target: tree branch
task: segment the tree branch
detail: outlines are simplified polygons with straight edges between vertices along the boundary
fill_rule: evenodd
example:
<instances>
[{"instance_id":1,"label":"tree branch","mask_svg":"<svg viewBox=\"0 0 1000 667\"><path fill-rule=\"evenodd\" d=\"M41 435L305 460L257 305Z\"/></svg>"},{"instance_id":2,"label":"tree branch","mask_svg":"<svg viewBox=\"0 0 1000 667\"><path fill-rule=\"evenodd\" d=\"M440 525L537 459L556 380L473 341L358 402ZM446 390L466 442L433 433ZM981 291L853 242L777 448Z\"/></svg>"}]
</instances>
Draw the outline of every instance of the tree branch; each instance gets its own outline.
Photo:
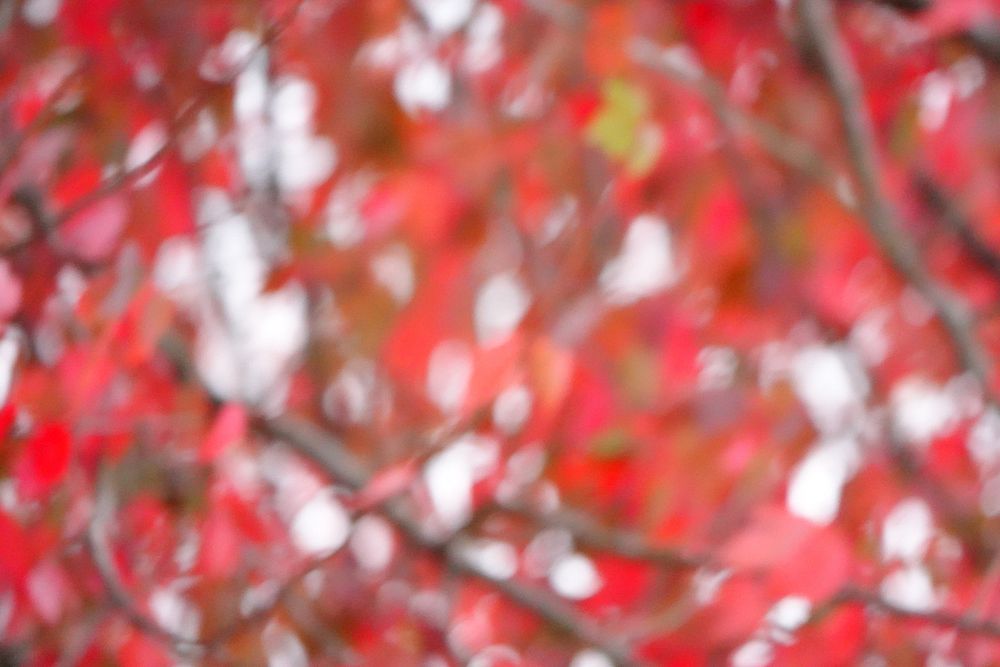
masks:
<instances>
[{"instance_id":1,"label":"tree branch","mask_svg":"<svg viewBox=\"0 0 1000 667\"><path fill-rule=\"evenodd\" d=\"M530 611L553 627L585 644L593 646L604 653L617 665L625 667L637 664L627 646L570 605L546 591L528 586L514 580L500 580L489 576L469 561L456 546L455 536L442 538L427 531L400 497L384 500L376 509L392 522L407 541L415 547L438 555L449 569L459 575L483 582L517 605ZM305 419L289 415L281 415L274 417L257 416L254 426L272 438L285 443L297 453L312 462L332 480L355 491L365 488L371 478L366 465L345 448L339 440ZM198 377L181 342L168 336L161 344L161 348L186 377Z\"/></svg>"},{"instance_id":2,"label":"tree branch","mask_svg":"<svg viewBox=\"0 0 1000 667\"><path fill-rule=\"evenodd\" d=\"M854 208L852 192L845 192L841 178L811 146L768 122L743 111L730 101L723 85L704 72L698 63L687 61L648 38L637 37L630 40L626 48L633 62L664 74L678 82L691 87L704 97L720 121L733 131L742 131L754 138L765 151L784 164L806 175L829 189L848 208ZM573 29L583 24L584 14L574 5L556 0L529 0L528 4L536 11L544 14L557 23Z\"/></svg>"},{"instance_id":3,"label":"tree branch","mask_svg":"<svg viewBox=\"0 0 1000 667\"><path fill-rule=\"evenodd\" d=\"M631 41L628 48L634 62L659 72L678 82L691 87L705 99L720 122L735 132L743 132L750 136L769 154L787 166L804 174L830 191L849 209L854 209L853 193L844 191L843 179L816 150L807 143L789 134L772 124L742 110L730 100L723 85L704 72L696 62L687 62L680 56L646 38L638 37Z\"/></svg>"},{"instance_id":4,"label":"tree branch","mask_svg":"<svg viewBox=\"0 0 1000 667\"><path fill-rule=\"evenodd\" d=\"M112 605L120 611L132 626L144 633L165 642L181 655L199 654L203 648L198 639L180 635L166 628L143 612L125 586L119 575L112 551L106 537L108 525L113 514L115 503L114 492L107 469L102 469L97 480L97 492L93 513L88 526L86 544L95 567Z\"/></svg>"},{"instance_id":5,"label":"tree branch","mask_svg":"<svg viewBox=\"0 0 1000 667\"><path fill-rule=\"evenodd\" d=\"M1000 640L1000 623L989 619L979 618L975 615L936 610L915 610L900 606L888 601L878 592L852 586L847 586L836 594L827 602L817 607L817 612L814 616L821 615L823 611L848 603L860 603L896 618L920 621L943 627L951 628L963 633L972 634Z\"/></svg>"},{"instance_id":6,"label":"tree branch","mask_svg":"<svg viewBox=\"0 0 1000 667\"><path fill-rule=\"evenodd\" d=\"M834 15L829 0L800 0L798 4L799 20L804 34L814 49L822 72L833 94L846 139L849 160L859 191L861 217L893 268L927 300L947 332L960 363L977 381L990 403L996 403L992 388L992 363L973 332L973 319L965 304L952 292L935 281L925 265L916 246L901 227L898 216L887 196L877 157L875 133L861 92L861 84L848 52L837 31Z\"/></svg>"},{"instance_id":7,"label":"tree branch","mask_svg":"<svg viewBox=\"0 0 1000 667\"><path fill-rule=\"evenodd\" d=\"M386 500L380 510L397 528L410 543L418 547L441 555L448 567L455 573L481 581L500 592L510 601L534 613L554 627L586 644L591 645L608 655L616 665L635 665L627 647L609 635L570 605L542 590L526 586L511 579L501 580L486 575L463 556L452 539L441 540L429 535L407 509L400 498ZM296 451L313 462L330 477L354 490L362 489L370 479L363 464L347 451L340 441L303 419L288 415L259 420L259 427L271 436L286 443Z\"/></svg>"},{"instance_id":8,"label":"tree branch","mask_svg":"<svg viewBox=\"0 0 1000 667\"><path fill-rule=\"evenodd\" d=\"M661 547L650 544L640 534L608 528L596 522L584 513L566 508L549 511L540 511L528 503L514 500L498 503L501 509L547 527L560 528L569 531L580 544L596 551L610 553L623 558L646 562L666 568L696 568L713 564L713 558L708 554L688 551L671 547Z\"/></svg>"},{"instance_id":9,"label":"tree branch","mask_svg":"<svg viewBox=\"0 0 1000 667\"><path fill-rule=\"evenodd\" d=\"M0 175L4 174L14 162L27 139L46 122L49 120L55 106L68 91L85 67L76 64L55 87L46 98L43 106L31 120L25 128L19 132L7 144L0 158Z\"/></svg>"},{"instance_id":10,"label":"tree branch","mask_svg":"<svg viewBox=\"0 0 1000 667\"><path fill-rule=\"evenodd\" d=\"M885 5L909 14L915 14L930 8L933 4L932 0L870 0L873 4Z\"/></svg>"},{"instance_id":11,"label":"tree branch","mask_svg":"<svg viewBox=\"0 0 1000 667\"><path fill-rule=\"evenodd\" d=\"M967 28L960 35L979 55L995 64L1000 63L1000 22L995 19L979 22Z\"/></svg>"},{"instance_id":12,"label":"tree branch","mask_svg":"<svg viewBox=\"0 0 1000 667\"><path fill-rule=\"evenodd\" d=\"M209 654L227 641L251 630L256 624L268 620L288 598L298 584L311 573L320 569L341 554L339 550L312 560L301 567L285 581L266 603L209 635L201 637L186 637L164 627L141 609L139 604L128 591L119 574L107 536L107 528L114 511L114 491L108 470L103 470L99 476L94 514L89 524L86 543L99 576L112 604L137 630L163 641L180 654L187 656L197 656Z\"/></svg>"},{"instance_id":13,"label":"tree branch","mask_svg":"<svg viewBox=\"0 0 1000 667\"><path fill-rule=\"evenodd\" d=\"M1000 252L989 246L976 230L972 222L965 214L954 200L930 174L921 171L915 177L917 188L932 211L952 232L962 243L971 259L993 275L1000 278Z\"/></svg>"},{"instance_id":14,"label":"tree branch","mask_svg":"<svg viewBox=\"0 0 1000 667\"><path fill-rule=\"evenodd\" d=\"M58 226L67 220L93 204L141 178L153 170L172 149L178 138L180 131L196 118L198 114L211 98L215 86L207 86L191 99L170 123L165 141L156 151L140 164L109 177L92 190L82 195L65 206L56 217L54 226ZM280 36L292 23L297 15L304 0L297 0L284 14L265 29L260 39L249 52L243 61L229 73L219 85L230 85L246 70L263 51L275 43Z\"/></svg>"}]
</instances>

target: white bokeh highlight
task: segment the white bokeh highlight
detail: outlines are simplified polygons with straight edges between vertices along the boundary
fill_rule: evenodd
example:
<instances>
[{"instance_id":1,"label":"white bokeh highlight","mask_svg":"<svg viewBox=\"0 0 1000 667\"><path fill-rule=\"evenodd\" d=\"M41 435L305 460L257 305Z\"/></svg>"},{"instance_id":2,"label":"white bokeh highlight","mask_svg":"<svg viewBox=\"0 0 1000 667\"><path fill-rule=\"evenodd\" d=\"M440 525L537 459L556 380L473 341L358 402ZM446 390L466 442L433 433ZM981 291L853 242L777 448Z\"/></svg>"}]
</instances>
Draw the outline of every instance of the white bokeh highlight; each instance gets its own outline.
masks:
<instances>
[{"instance_id":1,"label":"white bokeh highlight","mask_svg":"<svg viewBox=\"0 0 1000 667\"><path fill-rule=\"evenodd\" d=\"M883 524L881 536L881 551L883 560L887 561L897 559L910 563L917 562L924 558L933 535L934 529L933 520L930 510L925 502L919 499L912 498L899 502L887 516Z\"/></svg>"},{"instance_id":2,"label":"white bokeh highlight","mask_svg":"<svg viewBox=\"0 0 1000 667\"><path fill-rule=\"evenodd\" d=\"M438 60L430 56L426 56L405 64L398 70L394 79L393 89L399 103L408 114L417 115L421 112L437 112L442 110L449 104L452 94L452 76L450 70Z\"/></svg>"},{"instance_id":3,"label":"white bokeh highlight","mask_svg":"<svg viewBox=\"0 0 1000 667\"><path fill-rule=\"evenodd\" d=\"M459 438L439 453L429 459L423 471L424 480L438 524L446 531L452 531L462 526L471 515L473 485L495 470L499 457L499 443L492 438L469 434Z\"/></svg>"},{"instance_id":4,"label":"white bokeh highlight","mask_svg":"<svg viewBox=\"0 0 1000 667\"><path fill-rule=\"evenodd\" d=\"M890 573L883 581L880 588L882 597L888 602L903 609L916 612L930 611L937 607L937 598L930 575L924 567L919 565L911 565Z\"/></svg>"},{"instance_id":5,"label":"white bokeh highlight","mask_svg":"<svg viewBox=\"0 0 1000 667\"><path fill-rule=\"evenodd\" d=\"M582 600L590 597L597 593L604 584L597 569L589 558L579 553L572 553L559 558L553 565L549 573L549 583L555 592L564 597L574 600Z\"/></svg>"},{"instance_id":6,"label":"white bokeh highlight","mask_svg":"<svg viewBox=\"0 0 1000 667\"><path fill-rule=\"evenodd\" d=\"M460 341L446 340L436 345L429 358L426 385L428 397L444 412L456 412L464 402L473 370L473 357L468 345Z\"/></svg>"},{"instance_id":7,"label":"white bokeh highlight","mask_svg":"<svg viewBox=\"0 0 1000 667\"><path fill-rule=\"evenodd\" d=\"M792 471L786 497L786 504L790 513L818 524L824 525L833 521L838 514L844 485L858 469L861 457L858 444L852 438L837 438L819 442L808 452L806 456Z\"/></svg>"},{"instance_id":8,"label":"white bokeh highlight","mask_svg":"<svg viewBox=\"0 0 1000 667\"><path fill-rule=\"evenodd\" d=\"M490 345L502 342L515 330L527 312L531 302L531 295L521 280L514 273L499 273L484 281L477 294L474 307L474 318L476 333L480 344Z\"/></svg>"},{"instance_id":9,"label":"white bokeh highlight","mask_svg":"<svg viewBox=\"0 0 1000 667\"><path fill-rule=\"evenodd\" d=\"M314 556L326 555L336 551L347 541L351 527L351 521L345 509L329 489L324 489L312 497L294 516L290 528L291 541L302 553Z\"/></svg>"},{"instance_id":10,"label":"white bokeh highlight","mask_svg":"<svg viewBox=\"0 0 1000 667\"><path fill-rule=\"evenodd\" d=\"M606 297L612 304L627 304L652 295L675 284L679 277L679 267L675 256L672 237L666 221L654 215L645 214L639 216L632 221L627 231L619 254L606 264L598 279Z\"/></svg>"},{"instance_id":11,"label":"white bokeh highlight","mask_svg":"<svg viewBox=\"0 0 1000 667\"><path fill-rule=\"evenodd\" d=\"M791 362L790 377L794 391L805 407L816 428L823 433L836 433L853 428L864 411L864 401L868 393L867 382L855 357L844 347L837 345L810 345L797 352Z\"/></svg>"},{"instance_id":12,"label":"white bokeh highlight","mask_svg":"<svg viewBox=\"0 0 1000 667\"><path fill-rule=\"evenodd\" d=\"M471 17L476 5L476 0L411 0L411 4L431 29L438 34L446 35L455 31L462 27Z\"/></svg>"},{"instance_id":13,"label":"white bokeh highlight","mask_svg":"<svg viewBox=\"0 0 1000 667\"><path fill-rule=\"evenodd\" d=\"M366 515L359 518L355 523L349 541L349 547L356 562L364 569L371 572L378 572L384 570L391 562L395 549L395 537L391 526L385 519L377 515Z\"/></svg>"}]
</instances>

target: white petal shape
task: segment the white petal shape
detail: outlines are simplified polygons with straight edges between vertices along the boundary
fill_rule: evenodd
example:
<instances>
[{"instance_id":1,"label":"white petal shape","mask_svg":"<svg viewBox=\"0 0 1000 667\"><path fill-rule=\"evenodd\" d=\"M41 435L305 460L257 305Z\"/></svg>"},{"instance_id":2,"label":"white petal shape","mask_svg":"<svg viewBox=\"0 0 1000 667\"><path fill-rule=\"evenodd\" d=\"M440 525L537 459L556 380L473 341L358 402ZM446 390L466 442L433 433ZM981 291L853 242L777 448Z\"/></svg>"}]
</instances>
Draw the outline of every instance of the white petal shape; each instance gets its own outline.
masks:
<instances>
[{"instance_id":1,"label":"white petal shape","mask_svg":"<svg viewBox=\"0 0 1000 667\"><path fill-rule=\"evenodd\" d=\"M856 421L863 411L864 399L868 391L867 384L854 356L840 346L811 345L800 350L792 360L791 381L796 394L805 406L813 422L819 431L826 433L844 432L845 427Z\"/></svg>"},{"instance_id":2,"label":"white petal shape","mask_svg":"<svg viewBox=\"0 0 1000 667\"><path fill-rule=\"evenodd\" d=\"M349 516L330 490L326 489L317 494L298 511L292 521L291 530L292 543L302 552L313 555L323 555L331 553L340 548L347 540L351 526Z\"/></svg>"},{"instance_id":3,"label":"white petal shape","mask_svg":"<svg viewBox=\"0 0 1000 667\"><path fill-rule=\"evenodd\" d=\"M392 560L395 545L395 541L392 529L386 520L376 515L366 515L356 521L351 536L349 546L356 561L364 569L375 572L385 569Z\"/></svg>"},{"instance_id":4,"label":"white petal shape","mask_svg":"<svg viewBox=\"0 0 1000 667\"><path fill-rule=\"evenodd\" d=\"M444 412L452 412L458 410L464 401L473 369L473 361L471 352L463 342L450 340L439 343L432 352L429 361L426 385L429 398Z\"/></svg>"},{"instance_id":5,"label":"white petal shape","mask_svg":"<svg viewBox=\"0 0 1000 667\"><path fill-rule=\"evenodd\" d=\"M912 498L903 501L896 505L886 518L883 525L881 537L881 549L883 560L887 561L896 558L908 562L920 561L924 557L933 534L934 527L931 513L926 503L920 499Z\"/></svg>"},{"instance_id":6,"label":"white petal shape","mask_svg":"<svg viewBox=\"0 0 1000 667\"><path fill-rule=\"evenodd\" d=\"M786 497L786 505L791 513L819 524L827 524L835 518L839 509L843 486L856 470L860 457L857 444L852 440L844 438L822 442L813 448L793 471Z\"/></svg>"},{"instance_id":7,"label":"white petal shape","mask_svg":"<svg viewBox=\"0 0 1000 667\"><path fill-rule=\"evenodd\" d=\"M415 115L422 111L436 112L445 108L451 100L452 88L451 73L444 65L432 58L423 58L406 64L398 70L394 80L394 90L397 100L407 113Z\"/></svg>"},{"instance_id":8,"label":"white petal shape","mask_svg":"<svg viewBox=\"0 0 1000 667\"><path fill-rule=\"evenodd\" d=\"M589 558L580 554L571 554L560 559L555 563L549 574L549 583L556 592L564 597L575 600L581 600L592 596L602 587L603 583L597 569Z\"/></svg>"},{"instance_id":9,"label":"white petal shape","mask_svg":"<svg viewBox=\"0 0 1000 667\"><path fill-rule=\"evenodd\" d=\"M926 569L921 566L911 566L895 571L884 579L881 586L881 594L886 601L907 610L920 612L933 610L937 605L936 596L930 576Z\"/></svg>"},{"instance_id":10,"label":"white petal shape","mask_svg":"<svg viewBox=\"0 0 1000 667\"><path fill-rule=\"evenodd\" d=\"M448 34L458 29L469 19L475 6L475 0L411 0L414 7L421 15L433 31L442 34Z\"/></svg>"},{"instance_id":11,"label":"white petal shape","mask_svg":"<svg viewBox=\"0 0 1000 667\"><path fill-rule=\"evenodd\" d=\"M527 289L516 275L509 273L501 273L491 277L479 288L474 309L474 320L479 343L487 345L501 342L509 336L517 327L529 308L531 297Z\"/></svg>"},{"instance_id":12,"label":"white petal shape","mask_svg":"<svg viewBox=\"0 0 1000 667\"><path fill-rule=\"evenodd\" d=\"M633 220L628 229L619 255L608 263L600 274L600 283L609 301L618 304L626 304L656 293L674 284L679 276L679 270L676 262L671 235L665 220L653 215L639 215Z\"/></svg>"}]
</instances>

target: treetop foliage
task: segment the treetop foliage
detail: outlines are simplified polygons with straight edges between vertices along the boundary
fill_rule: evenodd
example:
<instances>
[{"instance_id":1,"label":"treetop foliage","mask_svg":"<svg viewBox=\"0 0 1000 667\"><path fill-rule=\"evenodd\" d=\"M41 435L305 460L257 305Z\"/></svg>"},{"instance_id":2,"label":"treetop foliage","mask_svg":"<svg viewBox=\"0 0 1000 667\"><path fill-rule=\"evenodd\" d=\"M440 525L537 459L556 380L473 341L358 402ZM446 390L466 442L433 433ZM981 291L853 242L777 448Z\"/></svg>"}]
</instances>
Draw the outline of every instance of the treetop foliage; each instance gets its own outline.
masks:
<instances>
[{"instance_id":1,"label":"treetop foliage","mask_svg":"<svg viewBox=\"0 0 1000 667\"><path fill-rule=\"evenodd\" d=\"M995 0L172 0L4 0L0 14L0 664L34 665L475 665L992 665L1000 661L1000 381L1000 122L1000 4Z\"/></svg>"}]
</instances>

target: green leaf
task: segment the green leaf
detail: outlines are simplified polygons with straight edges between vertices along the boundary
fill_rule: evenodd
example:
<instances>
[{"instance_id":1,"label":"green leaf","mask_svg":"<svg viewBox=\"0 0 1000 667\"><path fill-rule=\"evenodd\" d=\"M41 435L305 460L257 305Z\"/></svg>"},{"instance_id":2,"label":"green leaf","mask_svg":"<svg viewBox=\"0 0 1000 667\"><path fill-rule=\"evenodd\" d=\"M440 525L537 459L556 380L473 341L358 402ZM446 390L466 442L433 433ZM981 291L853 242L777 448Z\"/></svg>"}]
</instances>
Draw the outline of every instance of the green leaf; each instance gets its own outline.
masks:
<instances>
[{"instance_id":1,"label":"green leaf","mask_svg":"<svg viewBox=\"0 0 1000 667\"><path fill-rule=\"evenodd\" d=\"M603 85L601 105L586 129L586 139L605 152L609 157L623 162L631 173L644 173L654 164L659 152L660 143L655 128L649 124L647 119L649 104L647 96L641 88L623 79L609 79Z\"/></svg>"},{"instance_id":2,"label":"green leaf","mask_svg":"<svg viewBox=\"0 0 1000 667\"><path fill-rule=\"evenodd\" d=\"M621 428L611 428L598 435L591 441L590 452L594 458L606 460L622 458L630 455L632 448L632 441L627 431Z\"/></svg>"}]
</instances>

